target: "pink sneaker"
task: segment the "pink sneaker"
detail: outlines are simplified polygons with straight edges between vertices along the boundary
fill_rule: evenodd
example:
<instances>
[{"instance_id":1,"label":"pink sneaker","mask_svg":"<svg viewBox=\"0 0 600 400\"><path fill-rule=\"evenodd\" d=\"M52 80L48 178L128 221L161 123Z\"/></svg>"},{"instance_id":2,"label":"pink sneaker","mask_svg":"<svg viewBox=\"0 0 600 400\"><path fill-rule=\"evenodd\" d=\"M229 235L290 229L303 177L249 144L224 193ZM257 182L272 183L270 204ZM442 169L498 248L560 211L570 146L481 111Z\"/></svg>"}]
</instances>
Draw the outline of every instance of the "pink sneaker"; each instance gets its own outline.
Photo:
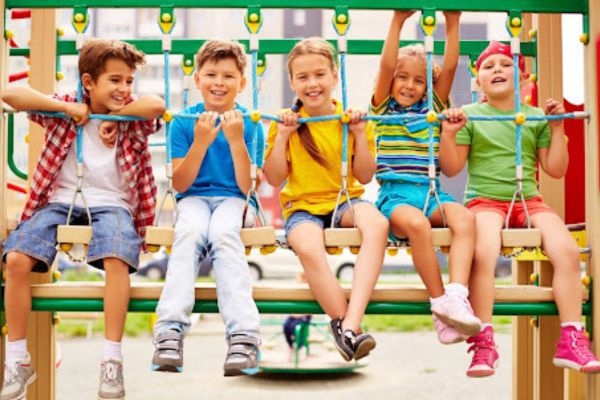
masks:
<instances>
[{"instance_id":1,"label":"pink sneaker","mask_svg":"<svg viewBox=\"0 0 600 400\"><path fill-rule=\"evenodd\" d=\"M467 371L467 376L472 377L485 377L493 375L496 372L494 371L498 366L498 361L499 357L493 337L493 328L490 325L478 334L467 339L467 342L472 344L468 351L469 352L473 351L473 359Z\"/></svg>"},{"instance_id":2,"label":"pink sneaker","mask_svg":"<svg viewBox=\"0 0 600 400\"><path fill-rule=\"evenodd\" d=\"M475 316L468 300L464 297L452 295L444 295L443 299L435 304L432 304L431 308L432 314L433 314L446 325L451 326L461 333L467 336L477 335L480 331L481 327L481 321Z\"/></svg>"},{"instance_id":3,"label":"pink sneaker","mask_svg":"<svg viewBox=\"0 0 600 400\"><path fill-rule=\"evenodd\" d=\"M443 344L452 344L461 342L465 340L468 336L462 334L452 327L445 324L434 315L432 317L439 341Z\"/></svg>"},{"instance_id":4,"label":"pink sneaker","mask_svg":"<svg viewBox=\"0 0 600 400\"><path fill-rule=\"evenodd\" d=\"M596 373L600 372L600 362L590 349L590 344L589 340L585 335L584 330L577 330L575 327L570 326L561 328L561 335L553 360L553 364L558 367L567 368L571 368L586 373Z\"/></svg>"}]
</instances>

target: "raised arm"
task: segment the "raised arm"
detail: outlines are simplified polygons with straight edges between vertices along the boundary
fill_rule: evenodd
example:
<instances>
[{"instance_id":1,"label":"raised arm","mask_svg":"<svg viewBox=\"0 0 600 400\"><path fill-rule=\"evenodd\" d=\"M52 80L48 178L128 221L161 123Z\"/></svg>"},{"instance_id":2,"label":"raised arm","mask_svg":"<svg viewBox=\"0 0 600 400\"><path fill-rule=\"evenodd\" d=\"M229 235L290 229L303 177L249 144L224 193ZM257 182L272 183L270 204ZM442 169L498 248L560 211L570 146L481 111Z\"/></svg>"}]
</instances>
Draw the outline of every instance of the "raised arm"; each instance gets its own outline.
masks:
<instances>
[{"instance_id":1,"label":"raised arm","mask_svg":"<svg viewBox=\"0 0 600 400\"><path fill-rule=\"evenodd\" d=\"M251 187L250 166L251 162L244 138L244 118L240 110L231 110L224 113L221 117L221 127L230 147L234 168L236 182L242 193L247 194Z\"/></svg>"},{"instance_id":2,"label":"raised arm","mask_svg":"<svg viewBox=\"0 0 600 400\"><path fill-rule=\"evenodd\" d=\"M270 153L265 160L263 168L268 183L278 188L289 175L289 167L287 157L287 150L289 139L292 133L298 129L299 125L297 122L298 114L290 112L285 112L278 115L282 122L277 124L276 130L274 138L269 137L269 141L273 140L272 148ZM273 133L272 131L269 133L270 137Z\"/></svg>"},{"instance_id":3,"label":"raised arm","mask_svg":"<svg viewBox=\"0 0 600 400\"><path fill-rule=\"evenodd\" d=\"M446 21L446 39L445 52L443 64L440 74L437 79L434 88L440 100L445 104L449 97L459 59L460 51L459 45L460 35L460 12L455 12L445 11L444 14Z\"/></svg>"},{"instance_id":4,"label":"raised arm","mask_svg":"<svg viewBox=\"0 0 600 400\"><path fill-rule=\"evenodd\" d=\"M147 95L139 98L126 105L118 111L110 113L113 115L126 115L150 119L154 119L160 116L164 113L166 108L164 100L157 96Z\"/></svg>"},{"instance_id":5,"label":"raised arm","mask_svg":"<svg viewBox=\"0 0 600 400\"><path fill-rule=\"evenodd\" d=\"M406 11L396 10L391 21L387 36L384 44L380 61L379 71L377 77L373 99L373 105L378 106L388 97L392 84L398 56L398 50L400 42L400 35L404 22L415 12L411 10Z\"/></svg>"},{"instance_id":6,"label":"raised arm","mask_svg":"<svg viewBox=\"0 0 600 400\"><path fill-rule=\"evenodd\" d=\"M9 87L4 90L1 95L3 101L18 111L37 111L62 112L72 117L78 125L82 125L87 122L89 114L89 107L85 104L61 101L44 94L28 87Z\"/></svg>"},{"instance_id":7,"label":"raised arm","mask_svg":"<svg viewBox=\"0 0 600 400\"><path fill-rule=\"evenodd\" d=\"M538 149L538 159L543 170L549 175L554 178L561 178L566 174L569 161L569 157L567 143L565 139L564 123L561 119L556 121L549 121L551 136L550 146L547 148L542 148ZM546 102L545 111L546 115L553 115L565 113L564 105L555 100L549 98Z\"/></svg>"},{"instance_id":8,"label":"raised arm","mask_svg":"<svg viewBox=\"0 0 600 400\"><path fill-rule=\"evenodd\" d=\"M446 176L451 177L456 175L462 171L465 165L470 149L470 145L456 145L456 138L457 132L467 123L467 117L461 110L455 109L449 109L444 111L446 119L442 120L442 129L440 141L440 148L439 157L440 167L442 171Z\"/></svg>"},{"instance_id":9,"label":"raised arm","mask_svg":"<svg viewBox=\"0 0 600 400\"><path fill-rule=\"evenodd\" d=\"M367 133L366 128L367 123L362 118L367 114L363 111L357 110L349 110L350 117L349 130L354 137L354 147L352 163L352 171L355 178L362 184L366 184L370 182L376 171L377 165L375 160L369 148Z\"/></svg>"}]
</instances>

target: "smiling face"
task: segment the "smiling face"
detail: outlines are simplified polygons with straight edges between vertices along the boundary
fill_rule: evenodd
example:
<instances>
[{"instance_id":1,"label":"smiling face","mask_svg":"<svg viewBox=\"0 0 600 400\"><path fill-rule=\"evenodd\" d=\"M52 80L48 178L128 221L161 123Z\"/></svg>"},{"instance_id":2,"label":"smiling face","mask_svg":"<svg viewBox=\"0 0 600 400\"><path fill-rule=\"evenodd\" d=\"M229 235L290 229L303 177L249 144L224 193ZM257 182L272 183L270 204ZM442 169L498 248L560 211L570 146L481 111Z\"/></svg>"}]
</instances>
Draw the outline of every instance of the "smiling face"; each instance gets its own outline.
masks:
<instances>
[{"instance_id":1,"label":"smiling face","mask_svg":"<svg viewBox=\"0 0 600 400\"><path fill-rule=\"evenodd\" d=\"M194 76L195 83L203 98L205 103L205 109L208 111L215 111L221 113L235 108L235 100L238 94L245 88L246 81L233 58L224 58L219 60L207 60L197 71Z\"/></svg>"},{"instance_id":2,"label":"smiling face","mask_svg":"<svg viewBox=\"0 0 600 400\"><path fill-rule=\"evenodd\" d=\"M394 78L392 89L392 96L401 106L406 107L411 106L423 98L427 88L426 64L419 58L412 56L405 56L399 59Z\"/></svg>"},{"instance_id":3,"label":"smiling face","mask_svg":"<svg viewBox=\"0 0 600 400\"><path fill-rule=\"evenodd\" d=\"M494 54L489 56L482 62L478 72L477 81L482 91L489 100L505 100L514 98L514 63L512 58L502 54ZM520 81L524 78L523 73L520 72Z\"/></svg>"},{"instance_id":4,"label":"smiling face","mask_svg":"<svg viewBox=\"0 0 600 400\"><path fill-rule=\"evenodd\" d=\"M92 79L91 75L87 73L83 74L82 79L82 84L88 93L90 98L90 109L92 113L99 114L104 114L117 111L124 107L131 96L134 77L135 69L130 67L122 60L114 58L110 58L105 62L104 69L98 76L96 80Z\"/></svg>"},{"instance_id":5,"label":"smiling face","mask_svg":"<svg viewBox=\"0 0 600 400\"><path fill-rule=\"evenodd\" d=\"M331 62L328 58L318 54L306 54L295 57L290 64L290 86L304 106L307 111L310 115L322 115L331 114L332 110L332 93L336 86L338 81L337 71L333 67Z\"/></svg>"}]
</instances>

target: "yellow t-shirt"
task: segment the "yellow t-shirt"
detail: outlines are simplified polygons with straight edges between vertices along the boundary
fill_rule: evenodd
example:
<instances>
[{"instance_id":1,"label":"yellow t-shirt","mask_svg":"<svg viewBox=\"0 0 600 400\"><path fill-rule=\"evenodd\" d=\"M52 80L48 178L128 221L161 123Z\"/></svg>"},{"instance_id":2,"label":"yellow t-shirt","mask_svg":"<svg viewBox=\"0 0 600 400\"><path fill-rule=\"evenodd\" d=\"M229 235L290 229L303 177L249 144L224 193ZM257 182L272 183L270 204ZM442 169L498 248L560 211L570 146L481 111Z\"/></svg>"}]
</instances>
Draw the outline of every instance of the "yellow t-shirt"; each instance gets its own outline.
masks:
<instances>
[{"instance_id":1,"label":"yellow t-shirt","mask_svg":"<svg viewBox=\"0 0 600 400\"><path fill-rule=\"evenodd\" d=\"M333 121L313 122L308 124L314 141L323 157L328 163L326 168L313 159L301 143L298 132L292 133L288 141L287 154L289 173L286 184L280 194L280 200L285 220L295 211L303 210L315 215L326 215L333 212L341 185L341 165L342 155L343 125L338 119ZM365 189L354 177L352 171L352 157L354 149L354 136L349 132L348 137L348 192L351 198L361 197ZM277 132L277 122L272 122L270 126L266 153L265 158L269 157L272 150ZM371 153L375 158L375 145L373 131L371 124L367 124L366 130L368 146ZM336 107L335 114L343 113L341 103L334 100ZM309 117L303 106L299 113L300 117Z\"/></svg>"}]
</instances>

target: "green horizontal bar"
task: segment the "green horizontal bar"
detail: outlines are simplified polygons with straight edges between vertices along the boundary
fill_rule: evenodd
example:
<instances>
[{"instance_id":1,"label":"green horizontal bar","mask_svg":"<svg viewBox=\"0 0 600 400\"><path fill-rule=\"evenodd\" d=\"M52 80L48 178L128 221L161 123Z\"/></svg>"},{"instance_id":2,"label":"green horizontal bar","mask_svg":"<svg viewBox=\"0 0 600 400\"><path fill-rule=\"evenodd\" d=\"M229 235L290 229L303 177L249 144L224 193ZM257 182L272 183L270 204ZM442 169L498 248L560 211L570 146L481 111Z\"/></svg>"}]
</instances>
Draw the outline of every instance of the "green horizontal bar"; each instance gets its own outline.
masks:
<instances>
[{"instance_id":1,"label":"green horizontal bar","mask_svg":"<svg viewBox=\"0 0 600 400\"><path fill-rule=\"evenodd\" d=\"M287 54L300 39L262 39L259 43L260 52L268 54ZM381 55L383 40L348 40L348 54ZM171 54L194 54L206 40L182 39L174 39L172 43ZM147 54L163 54L161 40L144 39L124 40ZM487 47L490 41L460 41L460 53L464 55L479 54ZM57 44L57 55L77 55L75 40L59 40ZM521 46L521 53L526 56L536 56L536 42L523 42ZM434 46L434 54L444 55L445 41L435 41ZM10 50L10 56L29 56L29 49L24 48ZM422 43L422 41L410 40L412 41L402 41L401 46ZM238 40L248 48L249 40ZM331 40L332 45L337 46L337 41Z\"/></svg>"},{"instance_id":2,"label":"green horizontal bar","mask_svg":"<svg viewBox=\"0 0 600 400\"><path fill-rule=\"evenodd\" d=\"M375 1L371 0L305 0L294 3L286 0L218 0L121 0L116 2L108 0L5 0L6 8L71 8L84 4L90 8L128 8L159 7L167 4L176 8L244 8L258 4L263 8L285 8L306 9L310 8L331 9L340 6L346 6L351 9L421 9L435 6L437 10L490 11L506 12L510 10L518 10L524 12L562 13L583 13L587 11L586 0L514 0L492 1L456 0L414 0L409 2L402 0Z\"/></svg>"},{"instance_id":3,"label":"green horizontal bar","mask_svg":"<svg viewBox=\"0 0 600 400\"><path fill-rule=\"evenodd\" d=\"M98 312L103 311L103 299L63 299L33 298L32 309L36 311L90 312ZM285 314L289 313L308 314L323 314L322 308L314 301L256 301L257 307L261 313L268 313ZM494 315L558 315L558 310L554 302L543 302L539 303L498 303L494 305ZM408 314L425 315L430 314L430 302L371 302L367 307L366 314ZM158 300L136 300L130 300L129 312L155 312ZM218 302L211 300L196 301L193 311L197 313L218 313ZM589 303L583 303L582 308L583 315L591 315L591 307Z\"/></svg>"}]
</instances>

